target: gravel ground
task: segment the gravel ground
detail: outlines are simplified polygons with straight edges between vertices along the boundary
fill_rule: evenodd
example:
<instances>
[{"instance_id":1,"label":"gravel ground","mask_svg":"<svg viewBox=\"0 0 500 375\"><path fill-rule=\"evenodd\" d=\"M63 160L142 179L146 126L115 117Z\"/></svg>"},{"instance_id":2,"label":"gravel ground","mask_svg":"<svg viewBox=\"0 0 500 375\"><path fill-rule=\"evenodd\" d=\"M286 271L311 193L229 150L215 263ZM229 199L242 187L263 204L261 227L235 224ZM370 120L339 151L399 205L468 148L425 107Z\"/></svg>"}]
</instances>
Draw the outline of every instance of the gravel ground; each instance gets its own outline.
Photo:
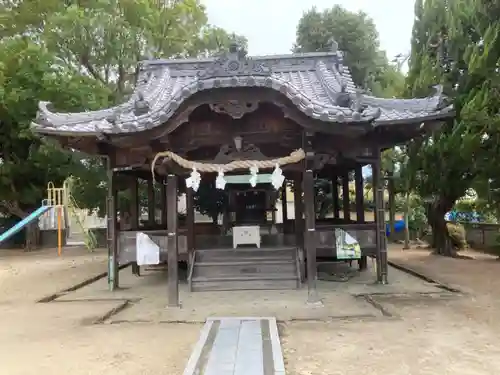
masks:
<instances>
[{"instance_id":1,"label":"gravel ground","mask_svg":"<svg viewBox=\"0 0 500 375\"><path fill-rule=\"evenodd\" d=\"M457 298L439 298L411 293L407 297L386 295L376 297L376 301L400 316L396 319L377 318L369 320L327 319L323 322L287 322L280 325L288 375L355 375L363 374L392 375L457 374L461 375L500 374L500 337L500 279L497 275L500 265L494 258L471 252L474 260L447 259L430 255L424 250L401 251L399 247L392 247L389 252L390 259L460 288L469 293ZM201 324L157 323L131 323L90 325L94 319L119 305L120 301L103 298L97 301L57 302L37 305L34 301L68 287L106 270L104 252L89 254L83 249L67 250L60 259L55 250L30 253L0 250L0 342L0 374L17 375L36 375L142 374L168 375L181 374L193 346L197 341ZM147 308L161 308L162 304L146 303ZM216 311L215 307L208 305L208 311ZM210 304L210 298L203 298L204 303Z\"/></svg>"}]
</instances>

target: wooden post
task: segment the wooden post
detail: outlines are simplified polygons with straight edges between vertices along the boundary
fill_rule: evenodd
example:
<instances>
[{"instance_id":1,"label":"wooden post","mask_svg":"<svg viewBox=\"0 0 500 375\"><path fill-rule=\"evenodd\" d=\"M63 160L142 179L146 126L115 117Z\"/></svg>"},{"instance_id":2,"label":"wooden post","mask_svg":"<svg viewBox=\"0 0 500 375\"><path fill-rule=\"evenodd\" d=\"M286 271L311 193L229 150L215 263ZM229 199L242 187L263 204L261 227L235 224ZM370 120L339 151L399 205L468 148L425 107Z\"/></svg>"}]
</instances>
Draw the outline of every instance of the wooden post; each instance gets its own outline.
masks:
<instances>
[{"instance_id":1,"label":"wooden post","mask_svg":"<svg viewBox=\"0 0 500 375\"><path fill-rule=\"evenodd\" d=\"M287 205L286 188L286 181L285 179L281 192L282 215L282 223L283 233L287 234L286 233L286 223L288 219Z\"/></svg>"},{"instance_id":2,"label":"wooden post","mask_svg":"<svg viewBox=\"0 0 500 375\"><path fill-rule=\"evenodd\" d=\"M347 170L346 172L344 172L342 176L343 208L343 214L344 220L348 220L349 222L351 219L350 214L350 210L349 189L349 175Z\"/></svg>"},{"instance_id":3,"label":"wooden post","mask_svg":"<svg viewBox=\"0 0 500 375\"><path fill-rule=\"evenodd\" d=\"M381 173L380 150L376 149L376 154L377 158L375 163L372 166L372 174L373 184L375 192L374 196L375 204L375 218L377 225L376 237L377 249L376 255L377 259L377 281L383 284L388 284L387 275L387 270L388 266L387 261L386 235L385 230L385 220L384 197L384 183Z\"/></svg>"},{"instance_id":4,"label":"wooden post","mask_svg":"<svg viewBox=\"0 0 500 375\"><path fill-rule=\"evenodd\" d=\"M168 279L168 307L180 307L179 294L178 260L178 243L177 239L178 225L177 220L178 216L177 211L177 176L169 174L167 178L167 205L169 208L167 215L167 234L168 238L167 245Z\"/></svg>"},{"instance_id":5,"label":"wooden post","mask_svg":"<svg viewBox=\"0 0 500 375\"><path fill-rule=\"evenodd\" d=\"M362 171L362 165L357 165L355 171L355 183L356 205L356 214L358 223L365 223L364 193L364 189ZM363 254L362 255L358 262L359 268L361 270L367 270L367 256Z\"/></svg>"},{"instance_id":6,"label":"wooden post","mask_svg":"<svg viewBox=\"0 0 500 375\"><path fill-rule=\"evenodd\" d=\"M192 189L186 187L186 215L187 237L187 249L190 256L195 248L195 221L194 198L194 194Z\"/></svg>"},{"instance_id":7,"label":"wooden post","mask_svg":"<svg viewBox=\"0 0 500 375\"><path fill-rule=\"evenodd\" d=\"M148 224L152 230L156 223L155 210L156 206L155 202L155 198L154 181L150 179L147 186L148 190Z\"/></svg>"},{"instance_id":8,"label":"wooden post","mask_svg":"<svg viewBox=\"0 0 500 375\"><path fill-rule=\"evenodd\" d=\"M131 195L130 219L131 229L137 231L139 228L140 206L139 203L139 193L138 188L139 190L138 178L133 175L129 183L129 187ZM133 274L140 277L140 267L136 262L132 262L131 269Z\"/></svg>"},{"instance_id":9,"label":"wooden post","mask_svg":"<svg viewBox=\"0 0 500 375\"><path fill-rule=\"evenodd\" d=\"M340 216L340 204L339 199L338 180L338 176L336 172L331 176L332 192L333 212L334 218L339 220Z\"/></svg>"},{"instance_id":10,"label":"wooden post","mask_svg":"<svg viewBox=\"0 0 500 375\"><path fill-rule=\"evenodd\" d=\"M160 196L161 216L161 225L162 229L166 229L167 225L167 199L166 186L165 181L163 181L160 187Z\"/></svg>"},{"instance_id":11,"label":"wooden post","mask_svg":"<svg viewBox=\"0 0 500 375\"><path fill-rule=\"evenodd\" d=\"M294 178L294 218L296 241L296 245L299 250L299 262L301 269L301 285L305 280L305 266L304 259L305 261L304 250L304 237L303 214L302 177L302 173Z\"/></svg>"},{"instance_id":12,"label":"wooden post","mask_svg":"<svg viewBox=\"0 0 500 375\"><path fill-rule=\"evenodd\" d=\"M304 236L303 217L303 199L302 178L302 174L294 178L294 200L295 226L296 238L297 246L301 248L304 246L303 240Z\"/></svg>"},{"instance_id":13,"label":"wooden post","mask_svg":"<svg viewBox=\"0 0 500 375\"><path fill-rule=\"evenodd\" d=\"M117 199L118 192L114 183L115 176L112 168L113 164L108 156L107 161L108 196L107 197L107 218L108 262L108 286L110 291L114 291L119 287L118 258L118 243L117 238L118 234L117 229L117 217L116 213Z\"/></svg>"},{"instance_id":14,"label":"wooden post","mask_svg":"<svg viewBox=\"0 0 500 375\"><path fill-rule=\"evenodd\" d=\"M317 275L316 252L315 219L315 205L314 182L313 166L314 160L314 153L312 143L312 135L307 133L305 140L305 149L306 155L305 168L303 178L305 221L305 246L307 261L307 274L308 296L308 303L316 304L321 302L318 295L317 288Z\"/></svg>"},{"instance_id":15,"label":"wooden post","mask_svg":"<svg viewBox=\"0 0 500 375\"><path fill-rule=\"evenodd\" d=\"M138 179L136 176L132 176L130 182L131 202L130 214L131 216L130 221L131 219L131 229L138 231L139 227L140 209L139 200L139 196L138 187L139 189Z\"/></svg>"},{"instance_id":16,"label":"wooden post","mask_svg":"<svg viewBox=\"0 0 500 375\"><path fill-rule=\"evenodd\" d=\"M356 203L356 207L357 223L365 223L364 195L363 177L362 172L362 165L357 165L355 171L355 185Z\"/></svg>"}]
</instances>

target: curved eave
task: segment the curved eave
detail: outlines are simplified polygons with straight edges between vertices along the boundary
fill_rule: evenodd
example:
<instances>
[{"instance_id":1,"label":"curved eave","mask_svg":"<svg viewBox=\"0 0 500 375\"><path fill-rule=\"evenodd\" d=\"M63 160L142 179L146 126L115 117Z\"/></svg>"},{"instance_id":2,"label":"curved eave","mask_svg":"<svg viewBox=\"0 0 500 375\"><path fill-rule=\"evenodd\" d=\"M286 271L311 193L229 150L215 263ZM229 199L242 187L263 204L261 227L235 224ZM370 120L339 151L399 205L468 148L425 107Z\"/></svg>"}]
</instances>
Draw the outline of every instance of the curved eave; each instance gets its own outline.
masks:
<instances>
[{"instance_id":1,"label":"curved eave","mask_svg":"<svg viewBox=\"0 0 500 375\"><path fill-rule=\"evenodd\" d=\"M43 135L61 136L74 137L93 137L100 138L105 137L104 133L97 131L90 131L86 132L82 131L61 130L48 127L39 124L32 121L30 125L32 130L36 133Z\"/></svg>"},{"instance_id":2,"label":"curved eave","mask_svg":"<svg viewBox=\"0 0 500 375\"><path fill-rule=\"evenodd\" d=\"M358 112L351 109L316 101L304 94L302 90L286 80L273 76L243 76L241 77L219 77L207 79L193 79L186 84L174 87L171 94L162 99L150 100L155 103L148 112L138 116L128 114L122 122L119 118L113 124L109 121L110 111L99 111L99 116L95 116L90 113L87 118L91 121L74 122L71 114L56 114L48 112L45 105L44 116L44 123L37 123L38 127L46 128L52 133L59 131L67 133L92 134L98 133L113 134L138 132L160 126L169 120L180 106L194 94L202 91L223 88L262 87L274 90L287 97L298 109L309 117L323 122L348 123L364 123L372 121L380 115L380 110L376 108L371 108ZM55 123L50 121L57 119ZM66 117L67 123L63 122Z\"/></svg>"},{"instance_id":3,"label":"curved eave","mask_svg":"<svg viewBox=\"0 0 500 375\"><path fill-rule=\"evenodd\" d=\"M452 105L443 109L436 113L432 113L425 116L421 116L409 117L399 119L391 120L376 120L373 122L373 126L376 127L395 126L400 125L408 125L418 123L424 123L434 121L439 121L451 118L454 118L456 113Z\"/></svg>"}]
</instances>

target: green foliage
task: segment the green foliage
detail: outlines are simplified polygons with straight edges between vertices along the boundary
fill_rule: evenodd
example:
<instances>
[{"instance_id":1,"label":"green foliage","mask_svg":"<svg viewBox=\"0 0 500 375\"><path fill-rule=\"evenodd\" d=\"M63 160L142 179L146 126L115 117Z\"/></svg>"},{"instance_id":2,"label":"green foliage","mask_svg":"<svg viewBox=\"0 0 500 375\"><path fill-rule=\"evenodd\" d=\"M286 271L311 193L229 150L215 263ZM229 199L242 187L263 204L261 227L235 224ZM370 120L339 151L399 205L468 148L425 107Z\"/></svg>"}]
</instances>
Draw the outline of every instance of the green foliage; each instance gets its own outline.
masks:
<instances>
[{"instance_id":1,"label":"green foliage","mask_svg":"<svg viewBox=\"0 0 500 375\"><path fill-rule=\"evenodd\" d=\"M404 78L397 66L391 66L384 51L379 50L379 34L372 19L364 12L353 13L336 4L331 8L320 12L314 7L304 13L297 26L296 39L294 50L298 52L330 51L332 40L336 41L340 50L345 53L345 65L350 68L354 83L359 87L370 89L375 95L390 97L398 95L404 86Z\"/></svg>"},{"instance_id":2,"label":"green foliage","mask_svg":"<svg viewBox=\"0 0 500 375\"><path fill-rule=\"evenodd\" d=\"M34 136L29 127L31 121L36 115L38 100L52 101L58 108L69 110L80 110L86 108L96 108L107 104L108 90L93 80L81 75L68 75L66 70L56 65L52 56L43 48L23 38L13 38L0 41L0 120L3 124L0 128L0 140L2 144L0 172L0 207L5 213L21 217L40 204L45 195L45 189L48 182L52 181L57 185L61 184L67 175L79 167L79 163L72 153L63 151L56 145Z\"/></svg>"},{"instance_id":3,"label":"green foliage","mask_svg":"<svg viewBox=\"0 0 500 375\"><path fill-rule=\"evenodd\" d=\"M492 10L485 7L486 2L475 0L459 0L446 2L435 0L417 1L415 7L416 18L413 31L412 52L410 59L406 93L410 96L421 96L429 93L429 84L443 83L445 92L452 100L457 112L456 121L445 125L442 130L426 140L417 140L408 146L408 174L414 176L412 183L413 189L426 200L430 224L433 228L433 233L444 232L443 216L474 182L479 177L485 173L491 174L491 161L498 157L498 111L499 107L497 62L499 58L500 48L498 33L499 23L491 18ZM445 241L440 240L435 244L440 252Z\"/></svg>"},{"instance_id":4,"label":"green foliage","mask_svg":"<svg viewBox=\"0 0 500 375\"><path fill-rule=\"evenodd\" d=\"M62 150L55 144L42 141L31 133L29 124L36 114L38 100L51 101L58 110L73 111L99 109L121 101L131 92L137 75L137 63L142 58L162 57L166 58L210 55L226 47L235 39L246 46L246 38L228 33L222 29L208 24L205 9L198 0L183 0L164 2L153 0L88 0L84 1L38 0L7 1L0 3L0 111L2 151L0 173L0 209L22 217L27 211L40 204L45 195L46 183L51 180L58 187L68 175L77 177L74 194L80 208L96 208L100 214L105 214L106 176L102 159L84 158L81 154ZM122 200L127 199L127 194L121 194Z\"/></svg>"}]
</instances>

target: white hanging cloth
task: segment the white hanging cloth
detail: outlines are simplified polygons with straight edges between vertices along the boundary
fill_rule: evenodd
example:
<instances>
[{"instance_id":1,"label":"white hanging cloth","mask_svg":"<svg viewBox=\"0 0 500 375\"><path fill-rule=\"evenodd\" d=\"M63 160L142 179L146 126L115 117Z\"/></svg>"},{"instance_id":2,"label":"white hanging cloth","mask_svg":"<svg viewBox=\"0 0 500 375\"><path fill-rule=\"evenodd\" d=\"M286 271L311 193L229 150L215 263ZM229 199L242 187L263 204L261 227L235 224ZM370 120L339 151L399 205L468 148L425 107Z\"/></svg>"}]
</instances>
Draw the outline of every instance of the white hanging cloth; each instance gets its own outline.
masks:
<instances>
[{"instance_id":1,"label":"white hanging cloth","mask_svg":"<svg viewBox=\"0 0 500 375\"><path fill-rule=\"evenodd\" d=\"M136 238L136 261L139 266L144 265L156 265L160 263L160 249L158 245L152 241L150 237L142 232L138 232Z\"/></svg>"}]
</instances>

